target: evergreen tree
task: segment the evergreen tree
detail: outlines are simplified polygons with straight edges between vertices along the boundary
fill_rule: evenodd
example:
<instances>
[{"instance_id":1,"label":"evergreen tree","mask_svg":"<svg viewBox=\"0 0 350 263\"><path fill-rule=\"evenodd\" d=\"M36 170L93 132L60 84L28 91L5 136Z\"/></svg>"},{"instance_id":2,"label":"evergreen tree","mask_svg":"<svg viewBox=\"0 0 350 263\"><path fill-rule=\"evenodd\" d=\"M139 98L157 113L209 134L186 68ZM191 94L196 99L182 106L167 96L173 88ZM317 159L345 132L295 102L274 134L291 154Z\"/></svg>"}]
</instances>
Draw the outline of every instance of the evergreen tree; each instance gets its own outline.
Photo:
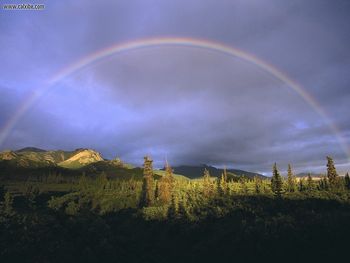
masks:
<instances>
[{"instance_id":1,"label":"evergreen tree","mask_svg":"<svg viewBox=\"0 0 350 263\"><path fill-rule=\"evenodd\" d=\"M78 187L80 191L84 192L87 191L88 187L88 182L85 172L83 172L79 179L78 183Z\"/></svg>"},{"instance_id":2,"label":"evergreen tree","mask_svg":"<svg viewBox=\"0 0 350 263\"><path fill-rule=\"evenodd\" d=\"M167 216L169 219L173 219L177 218L178 210L178 201L176 195L173 193L171 196L171 200L169 208L168 206Z\"/></svg>"},{"instance_id":3,"label":"evergreen tree","mask_svg":"<svg viewBox=\"0 0 350 263\"><path fill-rule=\"evenodd\" d=\"M188 215L186 207L186 203L184 199L182 198L180 202L179 201L178 206L177 217L183 219L187 219L188 217Z\"/></svg>"},{"instance_id":4,"label":"evergreen tree","mask_svg":"<svg viewBox=\"0 0 350 263\"><path fill-rule=\"evenodd\" d=\"M346 173L345 177L344 181L345 179L345 185L346 189L350 190L350 180L349 173Z\"/></svg>"},{"instance_id":5,"label":"evergreen tree","mask_svg":"<svg viewBox=\"0 0 350 263\"><path fill-rule=\"evenodd\" d=\"M319 189L322 190L329 190L329 186L327 177L325 176L321 176L321 180L319 182Z\"/></svg>"},{"instance_id":6,"label":"evergreen tree","mask_svg":"<svg viewBox=\"0 0 350 263\"><path fill-rule=\"evenodd\" d=\"M333 188L336 186L338 175L332 158L328 156L327 157L327 175L330 186Z\"/></svg>"},{"instance_id":7,"label":"evergreen tree","mask_svg":"<svg viewBox=\"0 0 350 263\"><path fill-rule=\"evenodd\" d=\"M276 162L273 166L273 174L271 180L271 186L272 192L276 195L274 196L281 197L282 195L283 189L283 183L282 178L278 170Z\"/></svg>"},{"instance_id":8,"label":"evergreen tree","mask_svg":"<svg viewBox=\"0 0 350 263\"><path fill-rule=\"evenodd\" d=\"M103 172L99 174L96 179L96 185L99 190L103 190L107 188L108 184L108 180L107 176L105 172Z\"/></svg>"},{"instance_id":9,"label":"evergreen tree","mask_svg":"<svg viewBox=\"0 0 350 263\"><path fill-rule=\"evenodd\" d=\"M0 201L2 201L6 192L5 189L6 188L2 185L0 185Z\"/></svg>"},{"instance_id":10,"label":"evergreen tree","mask_svg":"<svg viewBox=\"0 0 350 263\"><path fill-rule=\"evenodd\" d=\"M36 203L37 197L39 196L40 192L40 190L38 186L31 183L27 182L25 188L24 196L26 197L27 205L28 203L29 207L34 208Z\"/></svg>"},{"instance_id":11,"label":"evergreen tree","mask_svg":"<svg viewBox=\"0 0 350 263\"><path fill-rule=\"evenodd\" d=\"M304 182L304 178L300 178L299 181L299 191L302 192L305 190Z\"/></svg>"},{"instance_id":12,"label":"evergreen tree","mask_svg":"<svg viewBox=\"0 0 350 263\"><path fill-rule=\"evenodd\" d=\"M287 191L290 192L294 192L296 187L296 179L292 171L291 165L289 164L288 165L287 183Z\"/></svg>"},{"instance_id":13,"label":"evergreen tree","mask_svg":"<svg viewBox=\"0 0 350 263\"><path fill-rule=\"evenodd\" d=\"M218 178L217 182L218 194L222 196L222 195L226 195L228 192L227 175L226 167L225 166L223 173L222 173L220 178Z\"/></svg>"},{"instance_id":14,"label":"evergreen tree","mask_svg":"<svg viewBox=\"0 0 350 263\"><path fill-rule=\"evenodd\" d=\"M241 176L239 180L240 186L240 192L245 195L249 194L248 193L247 178L246 180L245 176Z\"/></svg>"},{"instance_id":15,"label":"evergreen tree","mask_svg":"<svg viewBox=\"0 0 350 263\"><path fill-rule=\"evenodd\" d=\"M5 215L10 216L14 214L13 207L13 197L8 190L5 194L4 199L4 211Z\"/></svg>"},{"instance_id":16,"label":"evergreen tree","mask_svg":"<svg viewBox=\"0 0 350 263\"><path fill-rule=\"evenodd\" d=\"M308 173L307 180L307 189L308 191L312 191L313 189L313 181L310 173Z\"/></svg>"},{"instance_id":17,"label":"evergreen tree","mask_svg":"<svg viewBox=\"0 0 350 263\"><path fill-rule=\"evenodd\" d=\"M171 197L175 181L173 176L172 169L168 163L169 162L166 162L165 173L164 177L163 175L159 182L159 197L160 201L164 204L169 204L170 200L171 202Z\"/></svg>"},{"instance_id":18,"label":"evergreen tree","mask_svg":"<svg viewBox=\"0 0 350 263\"><path fill-rule=\"evenodd\" d=\"M159 201L157 200L159 200L160 193L158 180L157 182L156 180L155 185L155 200Z\"/></svg>"},{"instance_id":19,"label":"evergreen tree","mask_svg":"<svg viewBox=\"0 0 350 263\"><path fill-rule=\"evenodd\" d=\"M144 158L144 162L143 179L142 190L141 194L140 203L139 202L140 207L150 206L153 204L154 200L154 193L153 189L154 185L153 174L153 167L152 163L153 161L147 156L145 157Z\"/></svg>"},{"instance_id":20,"label":"evergreen tree","mask_svg":"<svg viewBox=\"0 0 350 263\"><path fill-rule=\"evenodd\" d=\"M256 176L255 175L254 180L255 192L256 194L260 194L262 191L262 179Z\"/></svg>"},{"instance_id":21,"label":"evergreen tree","mask_svg":"<svg viewBox=\"0 0 350 263\"><path fill-rule=\"evenodd\" d=\"M206 169L204 170L203 179L203 193L206 198L207 198L211 196L213 192L211 178L209 171Z\"/></svg>"}]
</instances>

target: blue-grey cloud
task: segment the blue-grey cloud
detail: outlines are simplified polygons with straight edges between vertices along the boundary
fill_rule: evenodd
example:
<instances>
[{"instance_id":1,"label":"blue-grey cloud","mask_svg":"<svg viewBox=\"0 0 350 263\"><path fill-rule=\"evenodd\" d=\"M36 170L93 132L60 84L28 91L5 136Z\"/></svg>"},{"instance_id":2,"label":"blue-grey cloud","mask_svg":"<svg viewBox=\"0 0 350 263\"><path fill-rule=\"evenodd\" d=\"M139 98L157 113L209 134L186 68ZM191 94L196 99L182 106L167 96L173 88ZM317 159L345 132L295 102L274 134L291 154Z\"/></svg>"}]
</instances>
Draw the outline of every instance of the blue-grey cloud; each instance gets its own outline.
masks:
<instances>
[{"instance_id":1,"label":"blue-grey cloud","mask_svg":"<svg viewBox=\"0 0 350 263\"><path fill-rule=\"evenodd\" d=\"M31 145L47 148L59 148L94 147L108 157L120 156L127 161L138 163L144 154L152 154L160 167L166 155L174 164L194 163L225 164L256 171L269 171L272 162L278 161L283 168L291 161L298 170L319 170L328 154L333 155L339 164L346 163L347 159L337 140L325 121L293 91L255 66L235 58L193 48L163 47L134 51L112 57L88 68L58 83L21 118L1 148L16 148ZM113 44L130 40L158 36L182 36L209 39L237 47L255 55L271 63L301 84L319 103L339 129L346 142L350 145L350 130L348 110L350 95L349 84L350 56L348 45L350 39L349 18L350 5L348 1L242 1L209 0L203 1L102 1L61 1L46 3L46 10L38 12L14 12L1 10L0 89L0 126L4 125L31 92L45 84L46 80L61 68L83 56ZM349 169L349 165L342 165L342 171Z\"/></svg>"}]
</instances>

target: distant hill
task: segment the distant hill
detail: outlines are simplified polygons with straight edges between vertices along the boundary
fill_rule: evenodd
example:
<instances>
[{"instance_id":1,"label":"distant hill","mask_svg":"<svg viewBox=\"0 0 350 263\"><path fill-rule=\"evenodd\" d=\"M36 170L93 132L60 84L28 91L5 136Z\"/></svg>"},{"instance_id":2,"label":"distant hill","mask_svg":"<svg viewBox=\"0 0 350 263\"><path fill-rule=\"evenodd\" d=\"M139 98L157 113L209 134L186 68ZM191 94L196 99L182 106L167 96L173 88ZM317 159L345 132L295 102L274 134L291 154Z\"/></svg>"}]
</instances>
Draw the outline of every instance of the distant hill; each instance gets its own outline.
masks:
<instances>
[{"instance_id":1,"label":"distant hill","mask_svg":"<svg viewBox=\"0 0 350 263\"><path fill-rule=\"evenodd\" d=\"M41 149L34 147L27 147L20 149L15 152L46 152L46 150Z\"/></svg>"},{"instance_id":2,"label":"distant hill","mask_svg":"<svg viewBox=\"0 0 350 263\"><path fill-rule=\"evenodd\" d=\"M59 150L53 151L49 151L32 147L27 147L16 151L6 151L0 152L0 178L7 180L26 180L31 177L44 176L50 174L59 174L63 176L79 176L84 173L88 176L96 176L104 172L109 178L132 179L142 180L143 176L143 168L136 168L117 159L113 160L105 160L100 153L91 149L86 149L80 148L73 151L65 151ZM160 175L156 175L158 178Z\"/></svg>"},{"instance_id":3,"label":"distant hill","mask_svg":"<svg viewBox=\"0 0 350 263\"><path fill-rule=\"evenodd\" d=\"M73 151L65 151L61 150L49 151L44 150L33 147L28 147L15 151L6 151L0 152L0 162L3 162L6 166L20 168L30 168L49 167L53 167L58 166L66 168L80 168L91 163L101 161L103 160L101 154L93 150L89 149L77 149Z\"/></svg>"},{"instance_id":4,"label":"distant hill","mask_svg":"<svg viewBox=\"0 0 350 263\"><path fill-rule=\"evenodd\" d=\"M299 178L306 177L307 177L309 173L307 173L303 172L303 173L296 174L296 177L301 177ZM312 173L310 173L311 177L320 177L324 176L324 174Z\"/></svg>"},{"instance_id":5,"label":"distant hill","mask_svg":"<svg viewBox=\"0 0 350 263\"><path fill-rule=\"evenodd\" d=\"M57 164L62 167L75 169L83 167L89 164L101 161L103 161L101 154L93 150L89 149L81 149L72 156L69 158Z\"/></svg>"},{"instance_id":6,"label":"distant hill","mask_svg":"<svg viewBox=\"0 0 350 263\"><path fill-rule=\"evenodd\" d=\"M219 177L223 173L224 169L217 168L212 166L204 165L196 166L182 165L180 166L172 167L174 173L182 175L192 179L199 178L203 176L204 169L207 169L210 173L211 176L215 177ZM233 180L237 179L242 176L244 176L248 178L253 178L256 176L262 178L266 178L266 177L260 174L241 170L233 169L227 169L228 178Z\"/></svg>"},{"instance_id":7,"label":"distant hill","mask_svg":"<svg viewBox=\"0 0 350 263\"><path fill-rule=\"evenodd\" d=\"M6 151L0 152L0 175L7 178L34 176L50 173L59 173L63 175L80 175L84 173L88 175L94 176L104 172L107 176L112 177L131 178L129 177L142 178L142 168L134 168L127 164L122 163L119 159L113 160L105 160L100 153L94 150L81 148L73 151L65 151L61 150L49 151L33 147L28 147L15 151ZM186 177L191 179L203 177L204 168L210 171L211 176L218 177L223 173L223 169L218 168L206 165L194 166L188 166L184 165L182 166L173 167L174 174L178 179ZM243 176L250 178L258 177L265 178L263 175L246 171L233 169L227 169L227 175L230 180L237 180ZM157 177L164 175L164 169L154 171Z\"/></svg>"}]
</instances>

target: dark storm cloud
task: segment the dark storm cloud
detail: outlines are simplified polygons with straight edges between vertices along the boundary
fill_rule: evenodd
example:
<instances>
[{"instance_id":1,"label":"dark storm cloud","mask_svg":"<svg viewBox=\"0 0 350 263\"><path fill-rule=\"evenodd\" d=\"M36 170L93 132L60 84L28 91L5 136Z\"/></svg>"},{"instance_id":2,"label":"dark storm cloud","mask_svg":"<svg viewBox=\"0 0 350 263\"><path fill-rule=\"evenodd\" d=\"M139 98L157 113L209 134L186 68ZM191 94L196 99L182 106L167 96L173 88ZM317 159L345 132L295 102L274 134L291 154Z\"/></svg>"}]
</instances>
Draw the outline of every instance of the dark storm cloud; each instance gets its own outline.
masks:
<instances>
[{"instance_id":1,"label":"dark storm cloud","mask_svg":"<svg viewBox=\"0 0 350 263\"><path fill-rule=\"evenodd\" d=\"M59 83L24 116L1 147L14 148L31 145L47 148L62 148L93 147L110 157L118 155L130 162L139 162L144 154L152 154L160 167L166 155L174 164L192 163L224 164L255 171L269 171L271 164L276 161L284 168L290 161L301 171L321 167L327 154L333 155L338 163L347 163L346 157L326 122L292 90L255 66L238 59L192 48L154 48L131 52L111 58L82 71ZM1 62L0 81L0 127L4 124L27 95L40 86L59 69L85 55L120 42L154 36L182 36L210 39L231 45L256 55L285 72L302 85L320 103L349 145L350 139L350 124L348 112L350 96L349 84L350 56L348 45L350 40L349 17L350 1L244 1L204 0L193 1L104 1L58 1L47 4L43 12L1 12L0 58ZM343 165L343 172L350 167Z\"/></svg>"}]
</instances>

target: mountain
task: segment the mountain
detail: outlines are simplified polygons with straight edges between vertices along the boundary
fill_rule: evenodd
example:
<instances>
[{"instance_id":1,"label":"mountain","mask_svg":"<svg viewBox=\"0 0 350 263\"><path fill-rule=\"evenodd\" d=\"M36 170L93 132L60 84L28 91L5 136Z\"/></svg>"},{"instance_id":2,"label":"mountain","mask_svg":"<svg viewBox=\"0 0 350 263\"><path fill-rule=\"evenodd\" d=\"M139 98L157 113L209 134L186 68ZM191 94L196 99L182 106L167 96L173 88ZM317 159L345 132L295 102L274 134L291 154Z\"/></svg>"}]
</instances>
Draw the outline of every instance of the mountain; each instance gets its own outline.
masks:
<instances>
[{"instance_id":1,"label":"mountain","mask_svg":"<svg viewBox=\"0 0 350 263\"><path fill-rule=\"evenodd\" d=\"M33 147L28 147L15 151L6 151L0 152L0 168L34 168L55 167L59 166L69 168L78 168L90 163L97 161L103 160L100 154L92 150L86 149L77 149L73 151L61 151L63 150L48 151L40 149Z\"/></svg>"},{"instance_id":2,"label":"mountain","mask_svg":"<svg viewBox=\"0 0 350 263\"><path fill-rule=\"evenodd\" d=\"M179 174L187 177L192 179L197 178L199 178L203 176L204 169L207 169L210 173L211 176L218 177L223 173L224 169L217 168L212 166L205 165L195 166L182 165L180 166L172 167L175 174ZM266 178L266 177L260 174L241 170L233 169L227 169L227 174L229 179L237 180L239 177L244 176L252 179L256 176L262 178Z\"/></svg>"},{"instance_id":3,"label":"mountain","mask_svg":"<svg viewBox=\"0 0 350 263\"><path fill-rule=\"evenodd\" d=\"M20 149L15 152L45 152L47 151L39 148L33 147L26 147L21 149Z\"/></svg>"},{"instance_id":4,"label":"mountain","mask_svg":"<svg viewBox=\"0 0 350 263\"><path fill-rule=\"evenodd\" d=\"M309 173L303 172L298 174L297 173L296 177L302 177L300 178L304 177L307 177ZM318 178L324 176L324 174L310 173L311 177L316 177Z\"/></svg>"},{"instance_id":5,"label":"mountain","mask_svg":"<svg viewBox=\"0 0 350 263\"><path fill-rule=\"evenodd\" d=\"M72 168L74 169L83 167L89 164L97 162L102 161L104 160L101 155L101 154L93 150L89 149L81 149L81 150L69 158L57 164L59 165L59 166L67 168Z\"/></svg>"}]
</instances>

